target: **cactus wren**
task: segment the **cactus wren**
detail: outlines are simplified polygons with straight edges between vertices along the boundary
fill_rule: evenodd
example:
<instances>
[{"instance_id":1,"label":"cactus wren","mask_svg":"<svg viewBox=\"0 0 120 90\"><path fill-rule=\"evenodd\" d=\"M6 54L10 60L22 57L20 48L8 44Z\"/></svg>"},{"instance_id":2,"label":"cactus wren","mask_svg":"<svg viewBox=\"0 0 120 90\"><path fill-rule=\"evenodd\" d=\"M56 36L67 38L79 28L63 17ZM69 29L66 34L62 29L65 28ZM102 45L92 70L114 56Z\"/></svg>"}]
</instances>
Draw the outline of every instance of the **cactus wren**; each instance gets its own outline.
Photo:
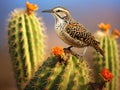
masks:
<instances>
[{"instance_id":1,"label":"cactus wren","mask_svg":"<svg viewBox=\"0 0 120 90\"><path fill-rule=\"evenodd\" d=\"M87 31L85 27L74 19L72 17L69 11L66 9L62 7L56 7L50 10L45 10L41 12L45 12L52 13L55 18L55 30L59 38L61 39L71 47L68 48L75 47L81 48L90 46L96 49L96 51L100 53L103 57L104 56L104 52L99 46L99 42L95 40L95 38L91 33ZM85 53L87 49L88 48L85 48L84 53L85 55Z\"/></svg>"}]
</instances>

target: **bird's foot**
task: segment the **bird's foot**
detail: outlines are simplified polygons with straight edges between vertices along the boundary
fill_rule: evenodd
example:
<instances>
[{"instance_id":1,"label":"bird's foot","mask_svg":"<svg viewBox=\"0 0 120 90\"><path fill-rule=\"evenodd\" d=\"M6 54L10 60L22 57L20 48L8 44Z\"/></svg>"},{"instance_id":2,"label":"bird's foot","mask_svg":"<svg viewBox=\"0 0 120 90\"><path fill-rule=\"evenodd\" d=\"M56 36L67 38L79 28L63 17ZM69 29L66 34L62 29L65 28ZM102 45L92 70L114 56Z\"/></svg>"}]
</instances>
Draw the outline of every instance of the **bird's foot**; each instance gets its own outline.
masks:
<instances>
[{"instance_id":1,"label":"bird's foot","mask_svg":"<svg viewBox=\"0 0 120 90\"><path fill-rule=\"evenodd\" d=\"M85 53L84 53L80 55L76 53L71 50L72 46L71 46L67 48L64 48L64 52L66 53L70 53L71 54L77 58L83 61L84 59L84 57Z\"/></svg>"},{"instance_id":2,"label":"bird's foot","mask_svg":"<svg viewBox=\"0 0 120 90\"><path fill-rule=\"evenodd\" d=\"M64 52L68 54L68 53L78 58L80 58L79 54L76 53L71 50L72 46L71 46L67 48L64 48Z\"/></svg>"},{"instance_id":3,"label":"bird's foot","mask_svg":"<svg viewBox=\"0 0 120 90\"><path fill-rule=\"evenodd\" d=\"M76 53L72 51L71 50L71 54L82 61L84 60L84 54L80 54L82 55Z\"/></svg>"},{"instance_id":4,"label":"bird's foot","mask_svg":"<svg viewBox=\"0 0 120 90\"><path fill-rule=\"evenodd\" d=\"M81 60L82 61L83 61L85 57L84 57L83 53L82 55L76 54L74 54L74 56Z\"/></svg>"},{"instance_id":5,"label":"bird's foot","mask_svg":"<svg viewBox=\"0 0 120 90\"><path fill-rule=\"evenodd\" d=\"M86 59L85 58L84 54L80 54L79 57L82 61Z\"/></svg>"},{"instance_id":6,"label":"bird's foot","mask_svg":"<svg viewBox=\"0 0 120 90\"><path fill-rule=\"evenodd\" d=\"M72 52L71 47L72 49L72 46L68 46L70 47L64 48L64 51L68 53L68 52L71 53Z\"/></svg>"},{"instance_id":7,"label":"bird's foot","mask_svg":"<svg viewBox=\"0 0 120 90\"><path fill-rule=\"evenodd\" d=\"M85 56L84 58L87 48L88 47L85 47L83 53L80 55L79 56L80 59L82 59L82 61L85 60Z\"/></svg>"},{"instance_id":8,"label":"bird's foot","mask_svg":"<svg viewBox=\"0 0 120 90\"><path fill-rule=\"evenodd\" d=\"M74 46L70 46L66 48L63 49L68 50L72 50L70 49Z\"/></svg>"}]
</instances>

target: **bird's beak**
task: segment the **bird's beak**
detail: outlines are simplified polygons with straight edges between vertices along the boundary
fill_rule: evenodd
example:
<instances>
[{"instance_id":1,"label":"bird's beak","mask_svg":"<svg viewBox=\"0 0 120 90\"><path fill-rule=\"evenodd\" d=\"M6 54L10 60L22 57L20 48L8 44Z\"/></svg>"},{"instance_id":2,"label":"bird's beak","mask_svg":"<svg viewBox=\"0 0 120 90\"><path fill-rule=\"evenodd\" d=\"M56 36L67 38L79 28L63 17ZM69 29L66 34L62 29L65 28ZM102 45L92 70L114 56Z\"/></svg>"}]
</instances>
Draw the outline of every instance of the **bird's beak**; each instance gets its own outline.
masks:
<instances>
[{"instance_id":1,"label":"bird's beak","mask_svg":"<svg viewBox=\"0 0 120 90\"><path fill-rule=\"evenodd\" d=\"M41 11L44 13L53 13L53 10L45 10Z\"/></svg>"}]
</instances>

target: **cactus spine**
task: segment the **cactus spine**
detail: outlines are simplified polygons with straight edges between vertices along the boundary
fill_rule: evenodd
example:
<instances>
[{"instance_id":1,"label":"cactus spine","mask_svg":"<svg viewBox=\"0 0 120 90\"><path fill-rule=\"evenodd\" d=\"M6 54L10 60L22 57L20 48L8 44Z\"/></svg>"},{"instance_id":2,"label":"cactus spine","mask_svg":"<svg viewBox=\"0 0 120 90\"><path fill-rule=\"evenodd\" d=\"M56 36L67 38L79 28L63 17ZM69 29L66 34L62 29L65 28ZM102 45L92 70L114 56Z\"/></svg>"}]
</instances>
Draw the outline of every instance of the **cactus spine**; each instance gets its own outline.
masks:
<instances>
[{"instance_id":1,"label":"cactus spine","mask_svg":"<svg viewBox=\"0 0 120 90\"><path fill-rule=\"evenodd\" d=\"M118 52L118 48L116 40L113 36L113 35L108 34L104 34L104 36L100 37L100 44L102 48L103 48L105 52L105 56L104 58L100 56L97 54L95 54L95 68L97 73L99 73L102 69L103 68L108 68L112 73L114 77L111 83L107 84L106 89L109 90L118 90L118 86L119 72L119 61ZM95 76L96 80L98 80L98 78L99 77Z\"/></svg>"},{"instance_id":2,"label":"cactus spine","mask_svg":"<svg viewBox=\"0 0 120 90\"><path fill-rule=\"evenodd\" d=\"M18 86L20 90L23 89L30 79L31 79L35 72L42 63L43 62L44 50L44 42L43 27L41 27L41 23L34 13L27 14L26 10L14 10L11 14L11 16L9 20L8 31L8 37L9 49L12 62L15 74L16 81Z\"/></svg>"},{"instance_id":3,"label":"cactus spine","mask_svg":"<svg viewBox=\"0 0 120 90\"><path fill-rule=\"evenodd\" d=\"M34 77L26 87L25 90L86 90L87 88L87 83L88 83L90 79L89 78L89 71L90 71L87 66L86 62L81 62L81 60L79 60L75 57L74 56L70 56L70 57L65 63L61 63L57 61L59 60L54 57L54 56L50 56L52 57L49 57L39 69L36 73Z\"/></svg>"}]
</instances>

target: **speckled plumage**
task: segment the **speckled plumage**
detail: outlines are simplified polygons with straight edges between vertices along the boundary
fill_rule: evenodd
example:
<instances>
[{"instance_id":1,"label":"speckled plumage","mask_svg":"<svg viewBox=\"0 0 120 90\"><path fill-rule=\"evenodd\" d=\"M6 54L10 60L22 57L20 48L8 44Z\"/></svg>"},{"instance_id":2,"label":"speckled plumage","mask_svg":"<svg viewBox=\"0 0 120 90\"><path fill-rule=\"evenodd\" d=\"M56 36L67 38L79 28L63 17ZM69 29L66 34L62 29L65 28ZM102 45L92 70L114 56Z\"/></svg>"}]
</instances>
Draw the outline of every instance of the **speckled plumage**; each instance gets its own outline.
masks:
<instances>
[{"instance_id":1,"label":"speckled plumage","mask_svg":"<svg viewBox=\"0 0 120 90\"><path fill-rule=\"evenodd\" d=\"M69 11L66 9L62 7L56 7L51 10L48 11L51 12L55 18L55 30L59 38L63 40L63 41L69 45L71 45L71 46L80 48L90 46L96 49L96 51L100 52L102 56L103 55L104 57L104 51L99 47L99 43L91 33L87 31L87 29L81 24L74 19L72 17ZM45 10L44 12L46 12Z\"/></svg>"}]
</instances>

